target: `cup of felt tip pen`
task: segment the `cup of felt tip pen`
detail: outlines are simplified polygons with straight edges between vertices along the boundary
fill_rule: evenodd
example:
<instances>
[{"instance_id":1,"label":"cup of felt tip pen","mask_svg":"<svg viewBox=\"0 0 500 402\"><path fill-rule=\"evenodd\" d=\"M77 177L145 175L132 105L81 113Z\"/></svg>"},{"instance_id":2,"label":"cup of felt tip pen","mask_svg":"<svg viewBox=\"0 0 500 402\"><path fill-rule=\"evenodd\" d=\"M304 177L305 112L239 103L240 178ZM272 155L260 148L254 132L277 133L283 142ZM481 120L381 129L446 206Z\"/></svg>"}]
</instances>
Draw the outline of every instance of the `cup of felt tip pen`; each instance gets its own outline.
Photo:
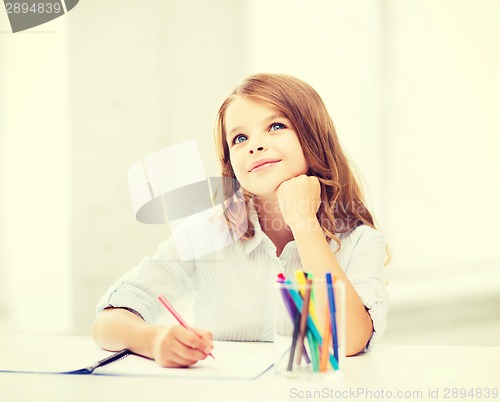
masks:
<instances>
[{"instance_id":1,"label":"cup of felt tip pen","mask_svg":"<svg viewBox=\"0 0 500 402\"><path fill-rule=\"evenodd\" d=\"M342 377L344 373L345 349L345 284L328 273L322 277L315 277L300 270L287 278L280 274L276 279L273 295L274 313L274 364L275 372L279 375L294 378L309 378Z\"/></svg>"}]
</instances>

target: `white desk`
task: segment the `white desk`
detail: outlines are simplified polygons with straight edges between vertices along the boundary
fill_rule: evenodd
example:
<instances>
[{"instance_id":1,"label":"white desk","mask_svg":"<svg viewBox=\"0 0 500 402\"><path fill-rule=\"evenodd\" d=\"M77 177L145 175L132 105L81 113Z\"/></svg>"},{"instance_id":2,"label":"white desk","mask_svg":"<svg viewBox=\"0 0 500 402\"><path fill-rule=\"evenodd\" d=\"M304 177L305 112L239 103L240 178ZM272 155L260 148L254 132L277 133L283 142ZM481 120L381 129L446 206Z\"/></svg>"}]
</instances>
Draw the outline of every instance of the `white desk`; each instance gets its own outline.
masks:
<instances>
[{"instance_id":1,"label":"white desk","mask_svg":"<svg viewBox=\"0 0 500 402\"><path fill-rule=\"evenodd\" d=\"M500 396L485 398L485 388L496 388L500 391L500 347L477 347L381 345L368 354L347 358L344 378L338 378L334 381L288 379L277 376L272 369L255 380L200 380L147 377L82 376L0 373L0 402L28 401L33 402L89 402L102 401L133 402L200 401L205 402L218 401L300 401L323 400L397 400L490 401L500 402ZM0 348L16 348L17 353L23 353L18 341L29 342L30 336L19 337L0 334ZM454 398L454 387L483 393L481 398ZM313 392L319 393L319 398L313 399ZM31 338L36 342L36 335Z\"/></svg>"}]
</instances>

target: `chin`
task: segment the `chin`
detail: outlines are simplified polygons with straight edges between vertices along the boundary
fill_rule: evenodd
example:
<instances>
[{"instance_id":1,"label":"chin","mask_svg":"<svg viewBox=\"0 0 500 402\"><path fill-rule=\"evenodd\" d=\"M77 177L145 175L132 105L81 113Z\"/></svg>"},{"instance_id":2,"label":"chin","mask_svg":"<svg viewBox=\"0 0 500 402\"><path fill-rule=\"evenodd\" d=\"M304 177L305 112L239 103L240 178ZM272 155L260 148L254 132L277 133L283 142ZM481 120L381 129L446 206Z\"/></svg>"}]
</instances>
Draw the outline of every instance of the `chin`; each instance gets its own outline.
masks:
<instances>
[{"instance_id":1,"label":"chin","mask_svg":"<svg viewBox=\"0 0 500 402\"><path fill-rule=\"evenodd\" d=\"M275 191L286 179L282 179L278 180L263 180L251 186L245 188L253 194L260 197L271 197L275 196Z\"/></svg>"},{"instance_id":2,"label":"chin","mask_svg":"<svg viewBox=\"0 0 500 402\"><path fill-rule=\"evenodd\" d=\"M264 189L261 187L260 186L259 191L252 191L250 192L256 196L256 197L265 198L274 198L277 196L276 195L275 191L278 186L273 186L275 187L272 187Z\"/></svg>"}]
</instances>

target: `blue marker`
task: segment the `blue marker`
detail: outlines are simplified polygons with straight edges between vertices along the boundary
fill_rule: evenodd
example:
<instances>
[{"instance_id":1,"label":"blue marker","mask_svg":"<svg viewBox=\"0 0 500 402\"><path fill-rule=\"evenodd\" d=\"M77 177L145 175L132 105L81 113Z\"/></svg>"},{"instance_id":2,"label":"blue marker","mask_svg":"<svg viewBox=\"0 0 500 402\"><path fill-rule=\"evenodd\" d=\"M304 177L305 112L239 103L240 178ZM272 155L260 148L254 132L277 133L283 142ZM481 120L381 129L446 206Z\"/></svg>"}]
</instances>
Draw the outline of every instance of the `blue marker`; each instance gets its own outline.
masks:
<instances>
[{"instance_id":1,"label":"blue marker","mask_svg":"<svg viewBox=\"0 0 500 402\"><path fill-rule=\"evenodd\" d=\"M336 315L335 300L333 288L332 277L331 273L326 273L326 277L328 296L330 310L331 320L331 327L333 347L335 359L336 359L338 363L338 343L337 334Z\"/></svg>"}]
</instances>

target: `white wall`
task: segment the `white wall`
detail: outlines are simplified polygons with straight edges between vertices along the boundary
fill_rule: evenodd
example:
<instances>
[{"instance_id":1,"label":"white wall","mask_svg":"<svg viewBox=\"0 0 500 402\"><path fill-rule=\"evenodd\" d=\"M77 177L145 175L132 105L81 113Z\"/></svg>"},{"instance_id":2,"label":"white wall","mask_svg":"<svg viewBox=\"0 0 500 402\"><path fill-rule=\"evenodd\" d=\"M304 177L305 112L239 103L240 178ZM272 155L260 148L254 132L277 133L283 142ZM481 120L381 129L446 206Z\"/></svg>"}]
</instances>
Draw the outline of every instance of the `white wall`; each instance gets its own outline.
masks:
<instances>
[{"instance_id":1,"label":"white wall","mask_svg":"<svg viewBox=\"0 0 500 402\"><path fill-rule=\"evenodd\" d=\"M434 2L427 1L419 7L404 7L402 2L395 2L390 14L389 47L395 50L390 52L392 68L387 78L392 115L388 128L392 134L389 142L391 195L393 214L388 218L394 221L397 216L406 215L406 225L400 227L401 238L411 236L413 242L395 241L404 262L434 260L437 264L484 263L498 260L495 234L500 218L494 211L500 203L500 191L494 183L500 173L500 165L496 154L500 147L500 115L498 108L500 101L500 47L495 45L500 37L499 21L500 5L497 1L463 2L446 1ZM426 236L414 236L415 231ZM409 215L405 211L417 211Z\"/></svg>"},{"instance_id":2,"label":"white wall","mask_svg":"<svg viewBox=\"0 0 500 402\"><path fill-rule=\"evenodd\" d=\"M1 310L0 323L7 321L9 325L28 330L67 331L71 326L72 306L70 281L71 275L70 265L72 248L71 235L69 153L70 141L68 121L69 85L67 22L61 19L53 22L47 30L52 32L33 34L0 34L0 194L0 240ZM11 27L3 14L0 20L0 30L6 32Z\"/></svg>"},{"instance_id":3,"label":"white wall","mask_svg":"<svg viewBox=\"0 0 500 402\"><path fill-rule=\"evenodd\" d=\"M386 107L383 130L385 134L385 167L384 176L387 181L384 219L390 232L394 252L395 283L421 283L415 290L417 295L433 296L471 294L500 293L500 253L496 243L500 217L496 212L500 201L500 191L496 184L500 176L500 162L496 154L500 147L500 73L500 48L496 45L500 37L500 2L483 0L476 2L439 0L441 1L387 2L386 16L387 60L384 81ZM393 293L402 299L408 297L407 285ZM411 272L422 272L421 276L407 275Z\"/></svg>"}]
</instances>

